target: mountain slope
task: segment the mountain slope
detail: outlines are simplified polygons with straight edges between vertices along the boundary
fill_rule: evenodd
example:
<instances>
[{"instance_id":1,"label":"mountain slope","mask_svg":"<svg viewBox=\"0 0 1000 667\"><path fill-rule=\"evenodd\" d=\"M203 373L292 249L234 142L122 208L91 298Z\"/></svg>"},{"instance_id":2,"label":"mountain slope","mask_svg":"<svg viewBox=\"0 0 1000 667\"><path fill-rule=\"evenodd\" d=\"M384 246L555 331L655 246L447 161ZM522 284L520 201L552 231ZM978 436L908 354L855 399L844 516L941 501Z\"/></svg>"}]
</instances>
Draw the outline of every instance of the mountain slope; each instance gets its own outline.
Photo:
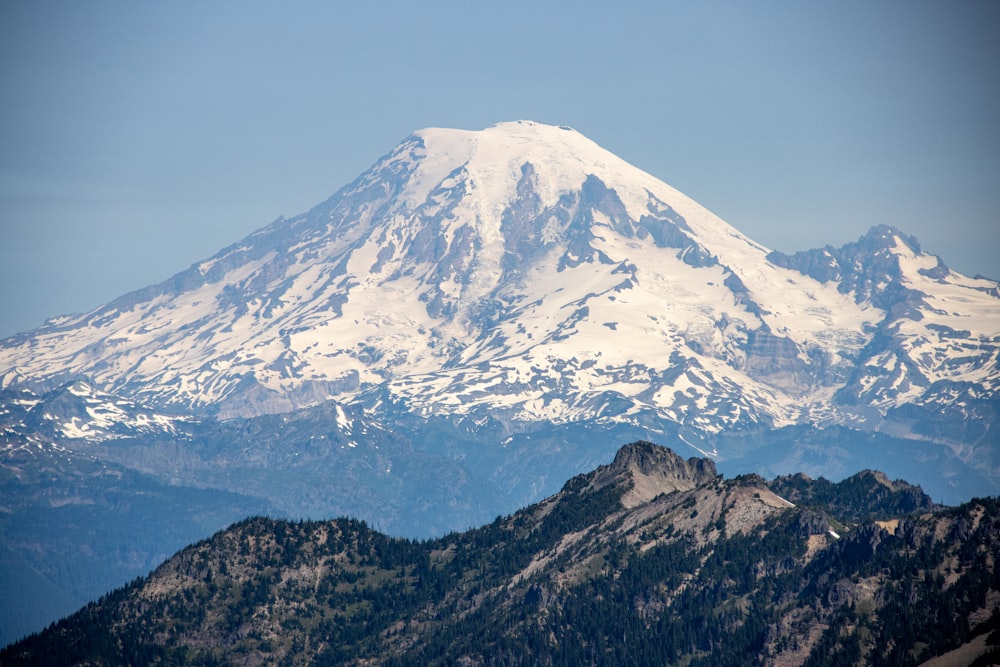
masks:
<instances>
[{"instance_id":1,"label":"mountain slope","mask_svg":"<svg viewBox=\"0 0 1000 667\"><path fill-rule=\"evenodd\" d=\"M45 386L82 376L113 393L125 393L161 407L207 411L226 417L285 411L332 398L380 409L389 404L420 414L488 413L517 421L623 420L633 423L677 422L708 434L736 426L869 421L909 403L952 404L966 399L950 390L955 381L974 385L980 396L996 397L1000 302L993 282L960 277L920 252L895 253L902 267L891 283L907 285L899 297L863 264L851 272L810 271L756 244L691 200L569 129L518 121L476 132L430 129L417 132L332 198L302 216L276 222L160 285L136 292L83 316L58 317L36 331L6 340L0 350L0 378ZM914 328L895 314L920 291L921 315L940 315Z\"/></svg>"},{"instance_id":2,"label":"mountain slope","mask_svg":"<svg viewBox=\"0 0 1000 667\"><path fill-rule=\"evenodd\" d=\"M845 404L875 408L889 423L890 429L948 440L958 448L981 440L996 443L995 425L998 412L997 388L1000 377L996 300L1000 293L997 282L978 277L971 279L951 271L939 257L923 253L917 240L889 226L878 226L856 242L837 249L829 247L788 256L771 252L770 261L798 270L853 296L860 303L872 303L888 313L876 335L872 337L850 379L838 391L837 400Z\"/></svg>"},{"instance_id":3,"label":"mountain slope","mask_svg":"<svg viewBox=\"0 0 1000 667\"><path fill-rule=\"evenodd\" d=\"M247 515L272 511L271 502L239 493L169 484L119 465L60 448L41 448L34 446L0 452L0 600L0 644L5 644L43 627L102 594L148 572L181 547Z\"/></svg>"},{"instance_id":4,"label":"mountain slope","mask_svg":"<svg viewBox=\"0 0 1000 667\"><path fill-rule=\"evenodd\" d=\"M957 509L935 509L917 489L869 473L815 493L866 519L844 525L818 505L797 507L752 475L727 481L716 475L710 460L684 459L646 442L623 447L612 463L569 481L557 495L484 527L427 542L390 539L353 520L290 523L261 519L247 520L179 553L147 578L136 581L45 631L0 653L4 665L138 662L276 664L669 664L714 665L915 664L967 644L988 650L979 639L997 627L1000 583L994 561L1000 550L1000 514L995 500L979 500ZM905 495L912 514L897 514L897 499ZM793 481L800 494L812 493L807 479ZM926 613L909 613L915 604Z\"/></svg>"}]
</instances>

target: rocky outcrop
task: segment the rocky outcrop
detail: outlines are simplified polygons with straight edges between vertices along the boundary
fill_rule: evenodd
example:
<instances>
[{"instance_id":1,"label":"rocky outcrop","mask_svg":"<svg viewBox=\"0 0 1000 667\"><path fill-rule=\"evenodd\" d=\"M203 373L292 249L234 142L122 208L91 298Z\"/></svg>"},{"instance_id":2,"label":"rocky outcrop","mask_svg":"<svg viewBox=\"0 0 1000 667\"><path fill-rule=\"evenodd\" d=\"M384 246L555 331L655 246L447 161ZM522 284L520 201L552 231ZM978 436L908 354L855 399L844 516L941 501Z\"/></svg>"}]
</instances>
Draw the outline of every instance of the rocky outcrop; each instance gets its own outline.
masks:
<instances>
[{"instance_id":1,"label":"rocky outcrop","mask_svg":"<svg viewBox=\"0 0 1000 667\"><path fill-rule=\"evenodd\" d=\"M709 483L716 479L717 473L713 462L705 458L692 458L685 460L669 449L646 442L639 441L622 447L611 464L597 469L593 475L592 488L601 488L609 484L624 484L628 489L621 499L625 507L635 507L662 494L690 490L697 486Z\"/></svg>"}]
</instances>

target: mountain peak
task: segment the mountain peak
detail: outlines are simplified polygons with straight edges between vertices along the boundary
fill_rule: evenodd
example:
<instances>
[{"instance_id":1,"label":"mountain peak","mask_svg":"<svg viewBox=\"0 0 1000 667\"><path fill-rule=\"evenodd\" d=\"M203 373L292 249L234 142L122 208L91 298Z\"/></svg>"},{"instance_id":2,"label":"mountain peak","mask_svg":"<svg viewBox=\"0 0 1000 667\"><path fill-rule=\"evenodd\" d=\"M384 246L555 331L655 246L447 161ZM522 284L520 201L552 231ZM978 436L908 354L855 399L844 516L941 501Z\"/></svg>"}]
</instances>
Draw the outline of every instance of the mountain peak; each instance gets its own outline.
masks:
<instances>
[{"instance_id":1,"label":"mountain peak","mask_svg":"<svg viewBox=\"0 0 1000 667\"><path fill-rule=\"evenodd\" d=\"M573 129L524 120L498 123L480 130L466 130L446 128L426 128L411 135L420 146L411 155L414 170L403 196L415 207L423 206L429 197L440 198L460 184L463 198L473 198L482 224L499 225L508 203L517 199L529 181L540 208L552 207L565 195L579 189L588 176L598 176L619 193L636 218L648 212L648 190L662 189L664 185ZM531 165L533 178L525 177L526 165Z\"/></svg>"},{"instance_id":2,"label":"mountain peak","mask_svg":"<svg viewBox=\"0 0 1000 667\"><path fill-rule=\"evenodd\" d=\"M859 240L858 244L870 250L889 249L905 246L911 252L917 254L923 253L916 237L904 233L895 226L884 224L880 224L871 227Z\"/></svg>"},{"instance_id":3,"label":"mountain peak","mask_svg":"<svg viewBox=\"0 0 1000 667\"><path fill-rule=\"evenodd\" d=\"M682 194L569 128L522 120L500 123L478 131L432 128L416 131L349 185L307 213L277 221L156 287L132 293L81 317L62 318L0 346L0 384L87 376L95 388L129 396L158 409L191 410L226 418L285 412L332 400L370 410L393 405L405 414L496 417L507 423L579 423L595 420L657 428L669 421L710 435L732 427L778 426L820 420L844 423L860 419L853 404L830 408L829 396L855 374L888 314L929 318L926 298L939 284L917 290L910 277L935 281L942 271L930 256L915 254L916 241L888 226L874 228L862 242L808 256L822 272L798 268L797 257L781 260ZM944 324L957 332L995 332L995 298L976 292L982 315ZM881 403L912 400L933 382L922 368L923 377L888 383ZM977 357L962 381L987 376L989 350L969 345ZM957 311L970 300L964 289L933 313ZM895 387L917 388L902 395Z\"/></svg>"},{"instance_id":4,"label":"mountain peak","mask_svg":"<svg viewBox=\"0 0 1000 667\"><path fill-rule=\"evenodd\" d=\"M939 281L945 280L951 273L940 257L924 252L916 237L904 233L894 226L881 224L872 227L856 241L837 248L828 245L823 248L796 252L790 255L775 251L768 254L768 260L781 267L794 269L824 283L837 283L842 292L853 293L859 303L869 302L890 311L896 303L913 298L912 283L923 278Z\"/></svg>"},{"instance_id":5,"label":"mountain peak","mask_svg":"<svg viewBox=\"0 0 1000 667\"><path fill-rule=\"evenodd\" d=\"M415 131L413 135L422 138L444 136L462 136L472 139L506 136L516 138L531 139L556 142L563 141L591 141L571 127L563 125L558 126L525 119L498 122L479 130L468 130L453 128L430 127Z\"/></svg>"},{"instance_id":6,"label":"mountain peak","mask_svg":"<svg viewBox=\"0 0 1000 667\"><path fill-rule=\"evenodd\" d=\"M623 446L617 453L612 463L594 472L593 488L601 488L610 484L627 483L629 487L622 499L622 504L629 509L652 499L661 494L689 490L712 481L717 477L715 465L710 459L692 457L686 461L670 449L645 441L639 441Z\"/></svg>"}]
</instances>

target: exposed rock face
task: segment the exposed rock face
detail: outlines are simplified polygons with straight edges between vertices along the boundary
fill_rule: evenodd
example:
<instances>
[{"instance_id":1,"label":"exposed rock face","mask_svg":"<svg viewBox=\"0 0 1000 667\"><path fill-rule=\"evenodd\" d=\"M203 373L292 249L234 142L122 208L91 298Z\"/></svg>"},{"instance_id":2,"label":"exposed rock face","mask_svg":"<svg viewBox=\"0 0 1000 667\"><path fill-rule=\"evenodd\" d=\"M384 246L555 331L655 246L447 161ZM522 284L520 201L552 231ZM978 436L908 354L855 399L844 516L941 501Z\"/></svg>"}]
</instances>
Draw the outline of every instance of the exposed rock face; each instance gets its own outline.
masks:
<instances>
[{"instance_id":1,"label":"exposed rock face","mask_svg":"<svg viewBox=\"0 0 1000 667\"><path fill-rule=\"evenodd\" d=\"M671 450L646 442L637 442L621 448L612 463L595 471L592 484L596 489L609 484L622 484L628 489L621 499L624 506L633 507L649 501L662 494L690 490L698 486L712 482L717 476L714 464L711 460L703 458L691 458L686 461Z\"/></svg>"},{"instance_id":2,"label":"exposed rock face","mask_svg":"<svg viewBox=\"0 0 1000 667\"><path fill-rule=\"evenodd\" d=\"M874 303L898 316L911 312L910 307L918 304L923 295L919 291L905 287L907 267L901 264L899 250L918 257L923 254L918 240L889 225L879 225L872 228L856 242L846 244L840 248L828 247L797 252L789 255L773 251L767 258L778 265L796 269L825 283L835 283L843 293L852 295L857 301ZM932 263L918 270L921 275L937 280L945 280L950 272L939 257Z\"/></svg>"}]
</instances>

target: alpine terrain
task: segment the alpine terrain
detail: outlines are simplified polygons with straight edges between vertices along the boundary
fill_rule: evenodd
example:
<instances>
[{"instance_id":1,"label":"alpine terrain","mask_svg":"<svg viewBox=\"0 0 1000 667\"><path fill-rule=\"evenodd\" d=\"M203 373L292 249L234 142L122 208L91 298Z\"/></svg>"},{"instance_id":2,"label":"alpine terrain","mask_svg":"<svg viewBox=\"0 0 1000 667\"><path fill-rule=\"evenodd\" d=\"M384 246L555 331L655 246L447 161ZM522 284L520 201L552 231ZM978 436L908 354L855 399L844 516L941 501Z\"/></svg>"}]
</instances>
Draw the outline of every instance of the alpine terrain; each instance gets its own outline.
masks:
<instances>
[{"instance_id":1,"label":"alpine terrain","mask_svg":"<svg viewBox=\"0 0 1000 667\"><path fill-rule=\"evenodd\" d=\"M1000 658L1000 508L995 500L975 500L953 510L933 506L920 489L867 470L834 485L796 476L767 483L755 474L726 481L708 459L683 459L669 450L640 442L622 448L612 463L570 480L552 497L478 529L421 542L390 538L353 519L301 523L250 518L182 551L150 575L108 595L43 632L0 652L3 665L231 664L346 665L851 665L988 665Z\"/></svg>"},{"instance_id":2,"label":"alpine terrain","mask_svg":"<svg viewBox=\"0 0 1000 667\"><path fill-rule=\"evenodd\" d=\"M645 438L715 459L721 469L775 475L799 471L837 479L868 467L920 483L937 501L955 503L1000 490L1000 294L996 280L959 275L895 226L878 226L854 243L791 254L776 253L751 240L692 200L569 129L520 120L475 131L428 129L414 133L347 186L305 214L277 221L162 283L133 292L89 313L63 316L0 342L1 555L18 571L67 593L61 614L108 588L67 591L67 582L105 581L57 546L68 527L86 525L92 550L122 554L109 571L121 582L143 573L185 543L179 538L260 510L294 518L351 515L398 536L424 537L467 528L547 496L564 480L607 459L620 443ZM149 524L129 498L162 498L167 494L176 512L151 499L150 515L177 528L145 539L121 526ZM201 499L224 493L228 515L206 514Z\"/></svg>"}]
</instances>

